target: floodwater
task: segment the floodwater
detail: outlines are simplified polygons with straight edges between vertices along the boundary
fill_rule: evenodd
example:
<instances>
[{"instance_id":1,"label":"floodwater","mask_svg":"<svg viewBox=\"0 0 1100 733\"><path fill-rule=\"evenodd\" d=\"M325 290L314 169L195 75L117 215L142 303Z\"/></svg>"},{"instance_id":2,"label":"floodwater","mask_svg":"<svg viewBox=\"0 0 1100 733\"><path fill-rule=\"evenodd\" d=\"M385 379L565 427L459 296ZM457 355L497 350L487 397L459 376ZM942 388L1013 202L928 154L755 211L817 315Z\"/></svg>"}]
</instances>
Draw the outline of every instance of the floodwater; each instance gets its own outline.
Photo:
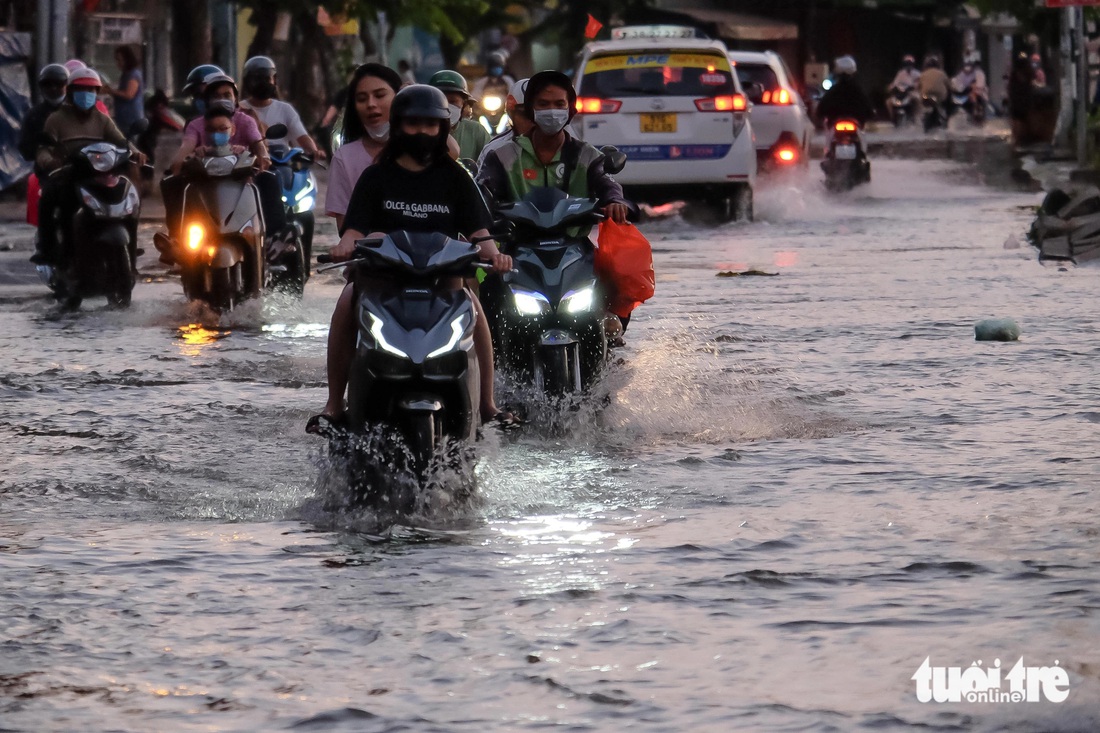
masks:
<instances>
[{"instance_id":1,"label":"floodwater","mask_svg":"<svg viewBox=\"0 0 1100 733\"><path fill-rule=\"evenodd\" d=\"M91 301L80 314L58 314L43 300L5 302L0 311L0 718L2 731L730 731L974 730L1089 731L1100 729L1100 518L1093 492L1100 470L1098 271L1041 266L1022 238L1037 196L983 188L972 173L945 164L879 160L871 185L838 197L823 194L817 173L757 193L758 222L713 229L676 219L646 225L655 249L659 292L633 319L620 362L604 384L608 407L577 412L572 433L489 437L480 445L480 507L467 515L387 530L320 500L327 475L321 444L301 431L324 397L323 342L339 282L333 273L311 280L305 300L250 305L220 323L185 305L177 281L142 283L131 311L114 313ZM913 676L927 657L933 666L1010 668L1021 656L1026 665L1064 668L1070 692L1065 702L919 703ZM976 320L1015 317L1024 335L1015 343L975 342ZM719 277L752 268L775 276Z\"/></svg>"}]
</instances>

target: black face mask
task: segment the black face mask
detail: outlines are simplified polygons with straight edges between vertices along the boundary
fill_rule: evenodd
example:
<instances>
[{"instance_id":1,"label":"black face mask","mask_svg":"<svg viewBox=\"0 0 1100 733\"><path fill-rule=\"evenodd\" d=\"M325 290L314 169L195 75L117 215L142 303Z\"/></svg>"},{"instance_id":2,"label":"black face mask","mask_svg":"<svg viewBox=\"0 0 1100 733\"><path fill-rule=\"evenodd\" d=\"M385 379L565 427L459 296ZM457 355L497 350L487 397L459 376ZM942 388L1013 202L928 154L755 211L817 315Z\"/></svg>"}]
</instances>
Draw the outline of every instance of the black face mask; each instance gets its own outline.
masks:
<instances>
[{"instance_id":1,"label":"black face mask","mask_svg":"<svg viewBox=\"0 0 1100 733\"><path fill-rule=\"evenodd\" d=\"M426 166L431 163L438 146L438 137L423 133L402 136L400 147L402 151L414 159L418 164Z\"/></svg>"},{"instance_id":2,"label":"black face mask","mask_svg":"<svg viewBox=\"0 0 1100 733\"><path fill-rule=\"evenodd\" d=\"M274 83L269 81L255 83L253 94L257 99L264 100L268 100L274 98L276 94L276 87Z\"/></svg>"}]
</instances>

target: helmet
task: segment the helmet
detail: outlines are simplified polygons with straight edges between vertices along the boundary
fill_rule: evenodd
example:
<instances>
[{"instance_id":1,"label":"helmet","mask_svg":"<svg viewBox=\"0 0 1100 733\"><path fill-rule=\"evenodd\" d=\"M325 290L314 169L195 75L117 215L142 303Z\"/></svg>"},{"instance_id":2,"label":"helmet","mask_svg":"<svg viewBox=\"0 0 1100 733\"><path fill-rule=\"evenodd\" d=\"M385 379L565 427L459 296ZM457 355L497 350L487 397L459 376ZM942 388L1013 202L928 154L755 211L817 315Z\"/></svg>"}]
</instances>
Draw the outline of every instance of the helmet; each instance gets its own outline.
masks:
<instances>
[{"instance_id":1,"label":"helmet","mask_svg":"<svg viewBox=\"0 0 1100 733\"><path fill-rule=\"evenodd\" d=\"M568 76L561 72L552 70L545 70L535 74L528 79L524 92L524 99L529 98L533 99L548 86L555 86L565 89L568 95L568 107L570 114L570 120L576 114L576 108L577 94ZM528 114L530 115L530 105L527 105L529 110Z\"/></svg>"},{"instance_id":2,"label":"helmet","mask_svg":"<svg viewBox=\"0 0 1100 733\"><path fill-rule=\"evenodd\" d=\"M515 101L516 105L523 105L525 102L525 95L530 79L526 78L518 81L513 84L508 93Z\"/></svg>"},{"instance_id":3,"label":"helmet","mask_svg":"<svg viewBox=\"0 0 1100 733\"><path fill-rule=\"evenodd\" d=\"M227 83L232 86L235 95L239 98L240 94L236 84L233 78L223 72L218 71L207 76L201 82L204 88L203 92L204 98L207 90L211 89L214 85Z\"/></svg>"},{"instance_id":4,"label":"helmet","mask_svg":"<svg viewBox=\"0 0 1100 733\"><path fill-rule=\"evenodd\" d=\"M205 79L212 74L224 73L220 67L212 64L204 64L195 67L189 72L182 90L183 94L197 95Z\"/></svg>"},{"instance_id":5,"label":"helmet","mask_svg":"<svg viewBox=\"0 0 1100 733\"><path fill-rule=\"evenodd\" d=\"M1033 63L1040 64L1042 61L1040 54L1036 53L1032 53L1029 60Z\"/></svg>"},{"instance_id":6,"label":"helmet","mask_svg":"<svg viewBox=\"0 0 1100 733\"><path fill-rule=\"evenodd\" d=\"M40 70L37 80L39 84L53 83L66 84L69 79L69 71L61 64L52 63L45 66Z\"/></svg>"},{"instance_id":7,"label":"helmet","mask_svg":"<svg viewBox=\"0 0 1100 733\"><path fill-rule=\"evenodd\" d=\"M414 84L403 88L395 95L391 103L390 112L391 129L399 127L398 123L403 119L409 117L416 117L445 120L449 123L450 115L449 105L445 95L440 89L429 85L419 84Z\"/></svg>"},{"instance_id":8,"label":"helmet","mask_svg":"<svg viewBox=\"0 0 1100 733\"><path fill-rule=\"evenodd\" d=\"M70 74L68 83L70 87L80 86L91 87L101 87L102 83L98 73L89 68L85 68L76 70Z\"/></svg>"},{"instance_id":9,"label":"helmet","mask_svg":"<svg viewBox=\"0 0 1100 733\"><path fill-rule=\"evenodd\" d=\"M834 65L834 72L837 74L843 74L854 75L857 70L857 65L855 59L849 55L845 55L836 59Z\"/></svg>"},{"instance_id":10,"label":"helmet","mask_svg":"<svg viewBox=\"0 0 1100 733\"><path fill-rule=\"evenodd\" d=\"M436 72L430 79L428 84L439 89L445 93L457 93L461 94L468 99L469 95L468 85L466 79L459 73L455 71L446 69Z\"/></svg>"},{"instance_id":11,"label":"helmet","mask_svg":"<svg viewBox=\"0 0 1100 733\"><path fill-rule=\"evenodd\" d=\"M85 68L86 64L82 61L74 58L67 61L62 64L70 74L77 69Z\"/></svg>"},{"instance_id":12,"label":"helmet","mask_svg":"<svg viewBox=\"0 0 1100 733\"><path fill-rule=\"evenodd\" d=\"M487 56L487 65L491 67L494 66L499 66L503 67L507 59L507 55L501 50L495 50Z\"/></svg>"},{"instance_id":13,"label":"helmet","mask_svg":"<svg viewBox=\"0 0 1100 733\"><path fill-rule=\"evenodd\" d=\"M274 74L277 70L274 61L270 58L266 56L255 56L250 58L245 62L241 76L248 76L255 73L260 73L269 72Z\"/></svg>"},{"instance_id":14,"label":"helmet","mask_svg":"<svg viewBox=\"0 0 1100 733\"><path fill-rule=\"evenodd\" d=\"M915 65L915 58L912 54L908 54L903 57L902 61L903 65Z\"/></svg>"}]
</instances>

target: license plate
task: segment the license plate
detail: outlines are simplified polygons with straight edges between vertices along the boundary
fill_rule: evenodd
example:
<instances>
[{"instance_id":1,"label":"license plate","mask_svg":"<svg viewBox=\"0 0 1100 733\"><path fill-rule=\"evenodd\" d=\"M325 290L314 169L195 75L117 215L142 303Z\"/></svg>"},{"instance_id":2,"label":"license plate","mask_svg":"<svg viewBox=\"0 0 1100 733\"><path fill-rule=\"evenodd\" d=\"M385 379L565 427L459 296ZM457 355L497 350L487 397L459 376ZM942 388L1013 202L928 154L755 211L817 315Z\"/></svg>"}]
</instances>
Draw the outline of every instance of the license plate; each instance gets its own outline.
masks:
<instances>
[{"instance_id":1,"label":"license plate","mask_svg":"<svg viewBox=\"0 0 1100 733\"><path fill-rule=\"evenodd\" d=\"M857 156L857 149L855 145L838 145L836 148L836 158L839 160L854 160Z\"/></svg>"},{"instance_id":2,"label":"license plate","mask_svg":"<svg viewBox=\"0 0 1100 733\"><path fill-rule=\"evenodd\" d=\"M643 133L673 133L677 132L677 117L676 113L642 113L640 116L640 131Z\"/></svg>"}]
</instances>

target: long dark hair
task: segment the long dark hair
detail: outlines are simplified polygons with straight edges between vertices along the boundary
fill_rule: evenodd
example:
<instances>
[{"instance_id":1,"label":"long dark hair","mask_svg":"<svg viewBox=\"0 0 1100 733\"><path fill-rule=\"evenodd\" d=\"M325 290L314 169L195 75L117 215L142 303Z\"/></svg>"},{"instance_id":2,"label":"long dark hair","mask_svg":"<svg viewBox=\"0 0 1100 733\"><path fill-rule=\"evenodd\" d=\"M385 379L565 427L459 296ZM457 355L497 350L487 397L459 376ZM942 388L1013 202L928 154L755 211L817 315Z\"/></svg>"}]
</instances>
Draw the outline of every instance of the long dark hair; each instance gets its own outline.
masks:
<instances>
[{"instance_id":1,"label":"long dark hair","mask_svg":"<svg viewBox=\"0 0 1100 733\"><path fill-rule=\"evenodd\" d=\"M355 103L356 89L359 82L364 78L369 76L380 79L393 89L395 95L401 87L402 81L397 72L386 66L376 63L366 63L357 67L348 85L343 118L343 128L342 132L344 143L356 141L368 134L357 112Z\"/></svg>"},{"instance_id":2,"label":"long dark hair","mask_svg":"<svg viewBox=\"0 0 1100 733\"><path fill-rule=\"evenodd\" d=\"M138 68L139 62L136 54L133 48L128 45L121 45L115 48L115 54L121 58L125 72Z\"/></svg>"}]
</instances>

